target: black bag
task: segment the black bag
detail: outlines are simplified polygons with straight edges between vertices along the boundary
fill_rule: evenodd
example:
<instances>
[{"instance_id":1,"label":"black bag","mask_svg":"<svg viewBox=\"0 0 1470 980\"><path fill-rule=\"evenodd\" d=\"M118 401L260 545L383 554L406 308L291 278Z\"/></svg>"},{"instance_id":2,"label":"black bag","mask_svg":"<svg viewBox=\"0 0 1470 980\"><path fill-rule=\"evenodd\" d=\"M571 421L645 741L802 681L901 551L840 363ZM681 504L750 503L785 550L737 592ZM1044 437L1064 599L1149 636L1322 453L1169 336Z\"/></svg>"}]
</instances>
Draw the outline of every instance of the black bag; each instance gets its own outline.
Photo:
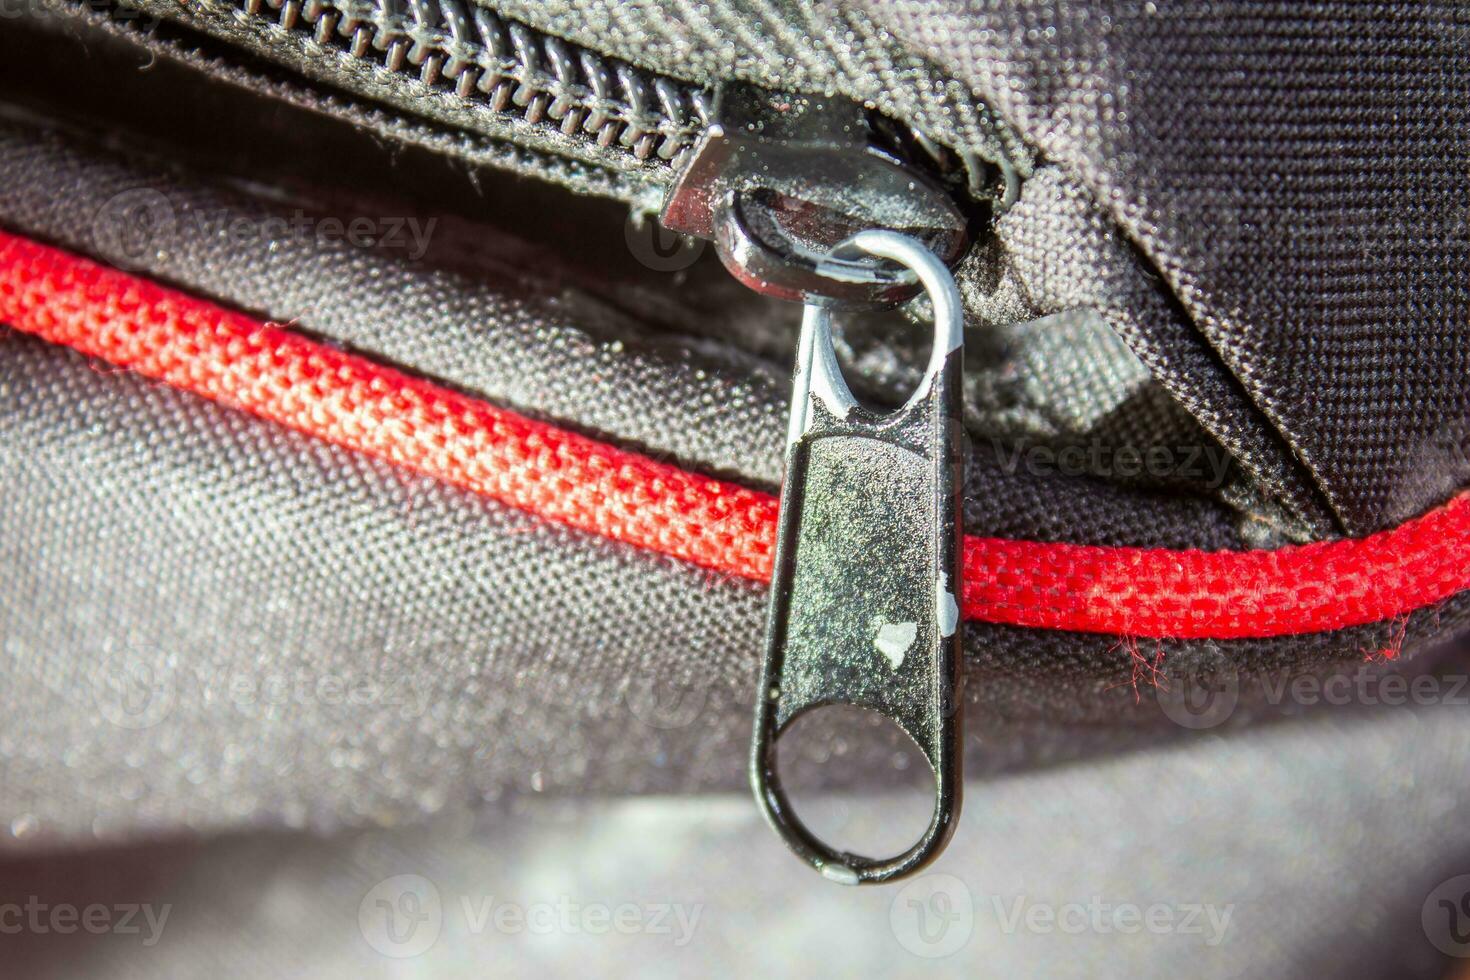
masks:
<instances>
[{"instance_id":1,"label":"black bag","mask_svg":"<svg viewBox=\"0 0 1470 980\"><path fill-rule=\"evenodd\" d=\"M886 970L937 955L1052 974L1089 960L1098 972L1224 975L1433 975L1470 950L1470 833L1457 828L1466 758L1463 633L1470 599L1470 20L1463 5L799 3L428 0L53 0L8 16L0 36L0 394L1 660L11 708L0 723L0 802L19 895L122 896L142 865L179 869L147 887L179 904L172 940L106 963L120 971L261 954L294 963L297 938L335 929L398 873L434 880L435 933L488 894L534 906L531 795L576 798L642 843L627 869L568 889L585 912L556 919L602 970L617 970L584 910L630 891L643 939L679 934L648 962L773 968L752 945L787 919L809 921L828 965ZM925 379L934 307L896 267L857 257L838 282L828 250L870 227L910 234L950 266L964 315L960 561L963 677L935 679L935 726L962 713L969 805L952 850L916 883L856 899L787 862L745 794L753 703L782 693L759 683L801 305L832 303L841 373L865 413L895 410ZM822 807L926 787L911 820L841 846L905 848L931 819L932 761L883 718L862 711L783 753L786 782L816 836L858 834ZM894 626L877 579L902 563L885 546L860 551L820 622L848 622L877 678L940 637ZM217 898L181 869L234 868L262 895L272 868L329 902L296 920L221 939L202 925ZM366 941L315 965L356 975L412 951L449 970L475 943L415 945L362 925ZM718 815L723 832L629 819L625 797L657 794L695 824ZM812 701L857 700L858 682L830 663L812 674ZM61 930L25 928L27 963L56 971ZM590 831L547 838L586 859L618 847ZM417 858L332 857L386 839ZM858 880L866 865L808 856L829 878ZM523 841L515 858L475 852L495 832ZM912 514L898 507L882 540L913 540ZM487 864L515 888L477 883ZM842 483L859 500L883 480Z\"/></svg>"}]
</instances>

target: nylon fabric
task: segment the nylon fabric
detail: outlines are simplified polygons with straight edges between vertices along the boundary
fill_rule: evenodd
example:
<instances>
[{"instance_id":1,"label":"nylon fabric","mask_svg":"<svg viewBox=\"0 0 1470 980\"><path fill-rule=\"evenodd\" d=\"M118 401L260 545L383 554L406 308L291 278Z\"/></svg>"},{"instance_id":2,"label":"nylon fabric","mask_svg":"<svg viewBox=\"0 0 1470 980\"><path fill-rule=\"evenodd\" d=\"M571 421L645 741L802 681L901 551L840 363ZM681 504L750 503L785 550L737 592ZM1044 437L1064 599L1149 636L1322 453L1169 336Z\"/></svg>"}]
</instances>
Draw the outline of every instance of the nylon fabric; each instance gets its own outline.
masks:
<instances>
[{"instance_id":1,"label":"nylon fabric","mask_svg":"<svg viewBox=\"0 0 1470 980\"><path fill-rule=\"evenodd\" d=\"M508 412L147 282L17 237L0 234L0 317L19 329L324 439L442 479L551 520L743 578L769 581L777 508L773 497L671 467ZM1132 635L1219 639L1319 632L1404 616L1470 587L1470 494L1418 519L1367 539L1237 553L1181 552L966 538L963 613L969 618L1019 625Z\"/></svg>"}]
</instances>

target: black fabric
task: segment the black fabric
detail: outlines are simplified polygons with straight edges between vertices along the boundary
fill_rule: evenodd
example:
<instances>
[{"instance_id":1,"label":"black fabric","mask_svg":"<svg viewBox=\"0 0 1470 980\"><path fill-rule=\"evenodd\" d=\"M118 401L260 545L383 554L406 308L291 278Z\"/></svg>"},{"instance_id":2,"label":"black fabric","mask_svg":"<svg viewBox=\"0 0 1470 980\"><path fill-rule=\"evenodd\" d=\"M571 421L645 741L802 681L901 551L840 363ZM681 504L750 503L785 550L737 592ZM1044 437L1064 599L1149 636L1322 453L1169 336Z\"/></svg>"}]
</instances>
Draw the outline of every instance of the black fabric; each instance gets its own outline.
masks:
<instances>
[{"instance_id":1,"label":"black fabric","mask_svg":"<svg viewBox=\"0 0 1470 980\"><path fill-rule=\"evenodd\" d=\"M1077 176L1141 249L1250 398L1278 427L1351 533L1397 524L1442 501L1470 479L1470 261L1470 20L1464 4L1259 3L1055 5L872 0L867 11L970 84L1051 159Z\"/></svg>"},{"instance_id":2,"label":"black fabric","mask_svg":"<svg viewBox=\"0 0 1470 980\"><path fill-rule=\"evenodd\" d=\"M355 917L379 878L424 873L454 909L459 898L702 901L707 918L687 950L632 939L616 948L643 972L739 959L745 972L913 968L897 924L906 892L834 890L780 851L742 790L763 600L761 589L563 529L0 328L0 760L0 849L10 851L0 901L173 901L174 917L160 949L33 933L7 944L12 966L38 974L195 974L241 963L355 977L389 970ZM940 135L1015 151L1028 184L963 285L975 317L1060 314L987 332L971 382L970 529L1033 539L1236 548L1396 522L1465 483L1465 248L1464 7L900 2L829 4L497 2L635 60L833 87L917 119ZM1465 648L1427 649L1470 623L1470 596L1403 620L1297 639L1174 644L967 624L967 769L974 777L960 835L935 870L963 880L981 917L959 963L1027 974L1438 976L1448 965L1426 942L1435 884L1464 871ZM294 241L241 243L183 221L162 241L116 226L118 195L157 191L175 214L258 220L311 195L284 160L262 194L53 135L12 119L0 126L0 225L118 263L596 435L761 486L775 483L789 328L733 308L723 317L596 277L472 221L448 231L424 260ZM1180 403L1235 457L1220 499L1102 480L1004 472L984 440L1202 441ZM1189 937L1017 935L993 928L990 900L1231 903L1234 929L1215 947ZM276 98L352 119L405 142L533 173L547 161L194 52L192 62ZM903 782L892 742L862 729L800 757L819 785L860 790L823 807L839 813ZM556 951L497 933L479 946L453 930L416 964L442 973L570 966L591 936L556 936ZM1435 702L1309 708L1273 692L1294 678L1398 676L1435 678ZM844 335L865 394L890 398L912 380L913 358L885 333ZM1229 680L1238 699L1223 725L1193 732L1177 723L1187 679ZM595 803L569 826L527 796L715 791L738 797ZM395 171L368 152L341 169L390 194ZM259 140L287 158L322 133L281 109L276 123L305 141ZM1113 335L1077 305L1099 310L1142 360L1119 356ZM135 89L121 81L86 100L127 102ZM973 88L997 111L948 107ZM118 852L98 846L161 837L163 845ZM247 144L262 131L223 113Z\"/></svg>"},{"instance_id":3,"label":"black fabric","mask_svg":"<svg viewBox=\"0 0 1470 980\"><path fill-rule=\"evenodd\" d=\"M7 687L35 713L13 714L0 732L7 759L6 808L26 831L23 846L55 846L181 829L379 825L518 792L681 792L741 785L763 603L762 590L555 527L9 333L3 339L3 551ZM252 226L314 196L287 160L278 160L270 192L61 136L13 115L0 129L1 224L342 343L501 403L685 464L769 488L778 478L787 349L795 320L741 308L722 321L604 281L499 229L438 214L445 228L422 258L328 242L234 237L221 230L238 217ZM1314 501L1243 385L1181 317L1076 173L1056 163L1037 167L995 238L1032 311L1095 306L1144 359L1130 363L1084 315L997 332L975 374L967 519L973 533L1105 544L1235 548L1281 543L1282 529L1310 522ZM1227 643L1154 643L968 624L966 634L971 772L978 774L1084 758L1187 735L1168 721L1168 671L1228 673L1241 684L1234 726L1276 716L1265 683L1418 652L1463 628L1470 606L1463 597L1399 621L1310 637ZM1153 400L1152 370L1290 513L1103 480L1007 471L983 438L993 433L1065 440L1117 423L1134 438L1199 437ZM904 389L912 365L882 337L847 335L857 377L879 398ZM118 724L116 697L139 672L164 684L168 710L150 725ZM335 205L398 215L392 165L353 162L376 196L340 195ZM142 188L162 196L174 220L139 237L124 204ZM880 785L892 774L851 760L825 773L830 785ZM322 696L321 680L376 686L366 704ZM1036 382L1009 402L1004 379L1022 369ZM1094 361L1096 371L1066 364L1058 339ZM263 703L260 683L285 683L286 703Z\"/></svg>"},{"instance_id":4,"label":"black fabric","mask_svg":"<svg viewBox=\"0 0 1470 980\"><path fill-rule=\"evenodd\" d=\"M1156 303L1178 303L1180 326L1199 332L1216 363L1149 364L1182 400L1219 390L1222 367L1239 393L1215 402L1203 421L1227 444L1258 415L1270 420L1291 451L1284 455L1261 442L1242 460L1319 534L1321 507L1305 506L1304 488L1314 488L1343 529L1356 534L1395 524L1442 501L1470 480L1470 387L1470 221L1470 18L1461 2L1402 4L1358 3L1013 3L1002 0L864 0L828 6L776 5L762 10L760 31L738 30L749 10L737 3L570 0L549 4L496 0L494 8L655 69L828 85L859 97L936 77L957 79L1043 159L1061 168L1136 245L1150 273ZM942 137L964 136L909 103L896 111ZM898 69L906 55L927 66L914 74ZM1254 406L1247 413L1227 406L1243 397ZM1111 318L1127 337L1129 323Z\"/></svg>"},{"instance_id":5,"label":"black fabric","mask_svg":"<svg viewBox=\"0 0 1470 980\"><path fill-rule=\"evenodd\" d=\"M1060 169L1048 165L1029 178L1016 205L997 222L997 234L1033 302L1044 309L1097 309L1136 353L1149 370L1235 458L1282 511L1274 520L1300 538L1324 535L1315 493L1303 482L1282 441L1186 319L1177 315L1167 297L1142 273L1136 256L1089 195Z\"/></svg>"}]
</instances>

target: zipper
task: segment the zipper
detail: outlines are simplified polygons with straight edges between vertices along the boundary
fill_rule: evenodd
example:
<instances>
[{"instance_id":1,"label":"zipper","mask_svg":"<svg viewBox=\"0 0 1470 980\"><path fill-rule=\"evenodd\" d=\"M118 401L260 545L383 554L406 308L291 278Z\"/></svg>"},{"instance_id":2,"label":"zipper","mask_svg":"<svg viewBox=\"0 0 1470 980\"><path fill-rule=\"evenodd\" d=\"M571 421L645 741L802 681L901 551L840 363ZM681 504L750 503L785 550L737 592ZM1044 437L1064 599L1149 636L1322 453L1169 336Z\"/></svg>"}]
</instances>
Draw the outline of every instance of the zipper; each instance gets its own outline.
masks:
<instances>
[{"instance_id":1,"label":"zipper","mask_svg":"<svg viewBox=\"0 0 1470 980\"><path fill-rule=\"evenodd\" d=\"M1018 189L1009 178L987 184L972 161L953 156L920 134L839 99L736 85L699 87L601 56L462 0L239 0L238 16L258 30L284 32L356 63L446 94L495 118L513 141L640 175L662 194L657 209L666 228L712 240L725 267L754 290L806 304L781 501L699 480L396 375L377 375L347 355L326 357L297 338L268 335L221 310L221 330L203 338L205 390L232 386L240 374L304 376L310 402L266 383L228 391L232 398L265 396L244 406L298 426L329 399L347 407L323 427L328 438L489 493L508 503L579 527L771 583L768 631L751 748L750 777L762 814L796 854L829 879L844 884L880 883L913 873L937 857L953 829L960 804L960 612L971 612L972 578L1003 590L1037 577L975 564L960 522L962 307L948 267L961 259L979 220L963 203L1005 207ZM900 855L879 859L834 850L811 833L793 811L776 768L775 745L801 713L830 703L868 707L896 724L918 744L937 779L934 817L920 840ZM925 287L937 329L925 380L907 405L883 416L866 410L848 394L831 348L830 309L891 308ZM177 338L160 337L158 349L135 350L137 339L58 335L44 317L32 319L61 340L165 378L197 384L201 367L177 356ZM1187 619L1220 597L1190 598L1190 586L1156 604L1124 602L1125 636L1151 614L1183 611ZM1077 548L1077 564L1052 568L1066 589L1091 585L1084 609L1108 595L1083 570L1096 556ZM1004 599L993 607L1032 618L1056 606L1053 581L1017 606ZM1465 585L1464 570L1437 567L1436 588ZM1149 584L1137 567L1127 567L1123 596ZM534 469L548 454L561 461L550 475Z\"/></svg>"},{"instance_id":2,"label":"zipper","mask_svg":"<svg viewBox=\"0 0 1470 980\"><path fill-rule=\"evenodd\" d=\"M633 161L676 171L711 124L715 95L712 89L602 55L465 0L238 0L240 15L311 39L316 44L431 88L453 91L456 96L501 116L604 150L620 150ZM875 115L871 138L894 150L921 151L923 166L948 179L962 177L976 193L985 193L978 174L980 161L942 146L900 122ZM1001 195L1014 190L1015 175L1008 167Z\"/></svg>"},{"instance_id":3,"label":"zipper","mask_svg":"<svg viewBox=\"0 0 1470 980\"><path fill-rule=\"evenodd\" d=\"M755 290L778 298L831 308L884 310L910 298L918 292L919 278L907 265L844 246L854 235L879 231L903 234L947 266L959 261L973 234L971 218L957 203L952 189L876 139L871 120L861 107L839 99L731 85L717 89L707 128L665 196L660 219L666 228L714 241L719 258L735 278Z\"/></svg>"},{"instance_id":4,"label":"zipper","mask_svg":"<svg viewBox=\"0 0 1470 980\"><path fill-rule=\"evenodd\" d=\"M490 109L492 113L604 149L623 150L634 162L676 165L708 124L710 99L706 89L665 76L651 74L540 32L465 0L240 0L241 14L311 38L313 42L433 88L451 89L459 98Z\"/></svg>"},{"instance_id":5,"label":"zipper","mask_svg":"<svg viewBox=\"0 0 1470 980\"><path fill-rule=\"evenodd\" d=\"M942 147L918 131L843 98L724 82L708 87L641 69L555 37L468 0L237 0L233 3L175 5L169 0L68 0L128 31L165 34L159 43L192 46L200 35L217 40L207 53L211 60L249 48L329 83L346 75L390 105L412 96L412 111L434 116L448 112L464 129L473 127L520 147L514 167L579 188L623 197L673 231L711 240L727 269L748 287L780 298L851 309L888 308L917 294L919 281L903 265L865 255L834 258L834 246L860 231L887 230L913 237L948 265L957 263L989 218L1009 204L1019 189L1014 169ZM601 180L590 177L587 166L603 168Z\"/></svg>"},{"instance_id":6,"label":"zipper","mask_svg":"<svg viewBox=\"0 0 1470 980\"><path fill-rule=\"evenodd\" d=\"M806 306L798 349L771 583L765 655L757 694L749 773L756 801L769 824L799 858L830 880L847 885L879 883L910 875L937 858L955 829L962 795L962 653L958 596L963 594L961 485L965 454L962 424L963 322L959 293L944 263L915 239L890 231L865 231L838 245L838 252L856 251L897 261L922 281L934 320L931 356L923 378L906 403L892 412L875 412L854 400L842 376L832 344L831 310L811 301ZM898 855L879 859L834 849L804 825L785 791L775 748L785 729L805 712L836 703L879 713L911 738L929 765L935 780L935 804L930 824L913 845Z\"/></svg>"},{"instance_id":7,"label":"zipper","mask_svg":"<svg viewBox=\"0 0 1470 980\"><path fill-rule=\"evenodd\" d=\"M32 280L0 281L0 310L19 327L571 525L771 584L769 636L758 695L750 777L763 813L795 852L828 878L846 885L886 881L916 872L936 856L952 831L962 789L959 757L960 614L1026 626L1111 631L1126 636L1259 636L1262 622L1294 621L1294 632L1383 620L1470 587L1461 557L1470 537L1470 496L1400 536L1413 554L1389 574L1371 547L1309 546L1300 555L1339 553L1324 562L1335 616L1344 608L1343 582L1359 581L1358 608L1347 620L1322 627L1300 609L1275 609L1273 602L1315 602L1321 582L1302 581L1285 591L1261 587L1276 571L1277 554L1258 562L1245 587L1228 580L1253 563L1230 557L964 539L959 496L962 457L960 299L946 268L959 261L976 232L976 205L1007 207L1019 189L1012 173L975 162L863 107L813 94L731 85L704 87L608 58L462 0L240 0L234 12L257 30L281 31L374 70L447 94L489 115L518 143L639 176L662 195L657 207L665 227L712 240L728 270L754 290L806 304L786 472L780 504L743 488L726 487L374 367L224 312L203 310L153 287L164 321L94 333L95 318L60 321L45 308L60 295L63 307L95 307L92 296L61 296L81 281L116 286L107 273L74 267L38 291ZM810 833L793 813L775 769L774 746L781 733L803 711L833 702L867 707L894 721L921 747L937 778L932 825L910 850L885 860L834 851ZM887 308L927 290L936 322L935 352L923 383L909 403L887 416L860 407L847 391L831 351L830 309ZM68 260L0 235L0 258L8 250L21 266L66 267ZM1423 533L1432 524L1451 535L1448 553ZM534 469L549 455L557 458L553 480ZM322 421L321 405L335 402L344 414Z\"/></svg>"},{"instance_id":8,"label":"zipper","mask_svg":"<svg viewBox=\"0 0 1470 980\"><path fill-rule=\"evenodd\" d=\"M416 112L517 145L524 152L517 166L536 175L627 200L640 210L663 213L690 162L722 127L719 110L725 85L708 86L650 71L566 41L467 0L237 0L233 3L178 4L170 0L67 0L73 7L104 18L116 28L177 42L179 28L189 32L188 44L210 38L209 56L226 58L245 48L331 83L333 74L372 79L382 101L392 103L410 92ZM851 140L883 155L920 185L937 187L967 215L979 208L1004 208L1018 192L1019 178L1007 160L990 161L946 147L903 123L848 102L841 110L856 119ZM772 101L801 102L817 96L756 90ZM607 179L593 180L577 177L591 167ZM434 111L447 105L450 118ZM834 110L844 100L826 100Z\"/></svg>"}]
</instances>

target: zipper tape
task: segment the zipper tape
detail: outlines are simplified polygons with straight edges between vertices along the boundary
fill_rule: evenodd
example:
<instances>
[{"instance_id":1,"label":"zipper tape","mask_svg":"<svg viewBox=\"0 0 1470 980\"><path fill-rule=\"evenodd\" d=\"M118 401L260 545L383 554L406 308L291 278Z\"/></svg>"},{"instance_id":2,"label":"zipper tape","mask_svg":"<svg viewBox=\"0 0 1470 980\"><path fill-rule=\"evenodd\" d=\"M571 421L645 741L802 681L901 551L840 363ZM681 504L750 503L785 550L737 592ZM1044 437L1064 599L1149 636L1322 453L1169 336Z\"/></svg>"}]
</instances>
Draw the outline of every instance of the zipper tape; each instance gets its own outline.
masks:
<instances>
[{"instance_id":1,"label":"zipper tape","mask_svg":"<svg viewBox=\"0 0 1470 980\"><path fill-rule=\"evenodd\" d=\"M574 528L758 582L770 581L778 508L773 496L687 471L494 406L464 394L35 241L0 231L0 320L19 330L198 395L415 470ZM1367 537L1253 551L1217 552L1044 543L967 536L963 547L964 618L1011 625L1151 638L1202 639L1264 638L1326 631L1391 620L1470 588L1470 492L1413 520Z\"/></svg>"}]
</instances>

